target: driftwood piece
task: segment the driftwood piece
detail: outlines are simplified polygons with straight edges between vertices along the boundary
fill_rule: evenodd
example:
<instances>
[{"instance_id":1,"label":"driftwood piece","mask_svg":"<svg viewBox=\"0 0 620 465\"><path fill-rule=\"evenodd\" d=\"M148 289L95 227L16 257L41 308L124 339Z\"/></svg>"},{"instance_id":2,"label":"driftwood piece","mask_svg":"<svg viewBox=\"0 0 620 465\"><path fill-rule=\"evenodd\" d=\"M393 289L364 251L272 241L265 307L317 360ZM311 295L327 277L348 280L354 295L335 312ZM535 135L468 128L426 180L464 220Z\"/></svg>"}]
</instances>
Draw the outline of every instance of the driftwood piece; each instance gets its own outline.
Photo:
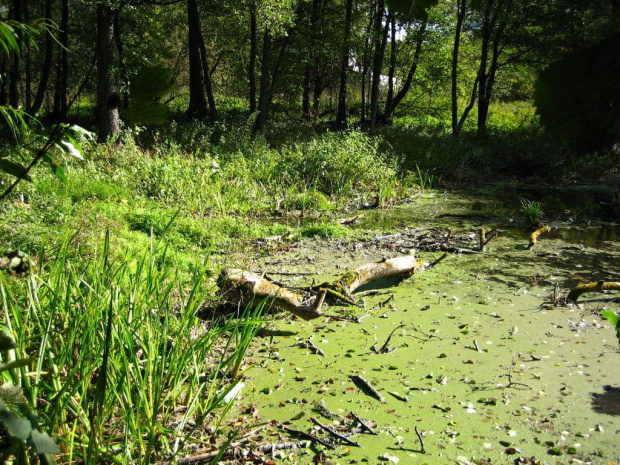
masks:
<instances>
[{"instance_id":1,"label":"driftwood piece","mask_svg":"<svg viewBox=\"0 0 620 465\"><path fill-rule=\"evenodd\" d=\"M382 260L379 262L366 264L345 273L344 275L329 286L325 286L329 290L340 294L354 302L352 295L355 290L365 284L372 281L383 278L398 276L405 278L421 271L423 266L422 262L411 255Z\"/></svg>"},{"instance_id":2,"label":"driftwood piece","mask_svg":"<svg viewBox=\"0 0 620 465\"><path fill-rule=\"evenodd\" d=\"M280 286L254 273L238 269L229 268L222 270L219 279L220 293L225 300L238 302L243 306L251 305L255 306L265 299L273 299L272 306L279 310L286 310L305 320L310 320L322 316L321 309L325 296L325 292L320 292L312 305L304 304L302 295Z\"/></svg>"},{"instance_id":3,"label":"driftwood piece","mask_svg":"<svg viewBox=\"0 0 620 465\"><path fill-rule=\"evenodd\" d=\"M544 226L540 228L531 233L530 237L530 241L528 246L528 250L532 249L537 242L537 238L541 235L540 234L547 232L549 232L553 229L549 226Z\"/></svg>"},{"instance_id":4,"label":"driftwood piece","mask_svg":"<svg viewBox=\"0 0 620 465\"><path fill-rule=\"evenodd\" d=\"M596 282L579 284L572 288L567 297L567 300L574 302L584 293L591 292L601 292L609 290L620 290L620 282L606 282L601 280L601 281Z\"/></svg>"}]
</instances>

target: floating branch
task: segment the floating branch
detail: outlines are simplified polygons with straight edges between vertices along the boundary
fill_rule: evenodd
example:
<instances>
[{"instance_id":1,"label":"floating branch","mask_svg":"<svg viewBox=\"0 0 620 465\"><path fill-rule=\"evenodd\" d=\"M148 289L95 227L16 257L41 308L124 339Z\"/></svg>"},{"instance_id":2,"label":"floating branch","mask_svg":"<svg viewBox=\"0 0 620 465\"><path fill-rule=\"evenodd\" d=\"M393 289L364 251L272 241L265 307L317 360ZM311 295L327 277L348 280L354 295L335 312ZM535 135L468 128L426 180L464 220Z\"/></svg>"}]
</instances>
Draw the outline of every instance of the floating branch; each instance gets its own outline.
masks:
<instances>
[{"instance_id":1,"label":"floating branch","mask_svg":"<svg viewBox=\"0 0 620 465\"><path fill-rule=\"evenodd\" d=\"M311 340L306 340L308 341L302 341L298 344L300 347L309 349L313 354L316 354L327 358L327 354L319 348L314 345Z\"/></svg>"},{"instance_id":2,"label":"floating branch","mask_svg":"<svg viewBox=\"0 0 620 465\"><path fill-rule=\"evenodd\" d=\"M297 435L305 438L311 441L316 442L330 449L334 449L333 445L321 439L303 431L293 429L286 426L282 425L282 429L290 434Z\"/></svg>"},{"instance_id":3,"label":"floating branch","mask_svg":"<svg viewBox=\"0 0 620 465\"><path fill-rule=\"evenodd\" d=\"M384 404L385 400L384 397L366 380L360 376L356 375L351 375L350 378L358 387L367 394L375 398Z\"/></svg>"},{"instance_id":4,"label":"floating branch","mask_svg":"<svg viewBox=\"0 0 620 465\"><path fill-rule=\"evenodd\" d=\"M541 235L540 234L547 232L549 232L553 229L549 226L545 226L538 229L531 233L530 237L530 241L528 246L528 250L531 250L537 242L537 238Z\"/></svg>"},{"instance_id":5,"label":"floating branch","mask_svg":"<svg viewBox=\"0 0 620 465\"><path fill-rule=\"evenodd\" d=\"M349 445L359 447L359 443L348 438L338 433L329 427L323 424L315 418L311 416L311 421L325 431L330 435L335 438Z\"/></svg>"},{"instance_id":6,"label":"floating branch","mask_svg":"<svg viewBox=\"0 0 620 465\"><path fill-rule=\"evenodd\" d=\"M620 290L620 282L606 282L601 280L597 282L591 283L580 284L572 288L567 297L567 300L574 302L576 302L580 295L584 293L591 292L601 292L609 290Z\"/></svg>"}]
</instances>

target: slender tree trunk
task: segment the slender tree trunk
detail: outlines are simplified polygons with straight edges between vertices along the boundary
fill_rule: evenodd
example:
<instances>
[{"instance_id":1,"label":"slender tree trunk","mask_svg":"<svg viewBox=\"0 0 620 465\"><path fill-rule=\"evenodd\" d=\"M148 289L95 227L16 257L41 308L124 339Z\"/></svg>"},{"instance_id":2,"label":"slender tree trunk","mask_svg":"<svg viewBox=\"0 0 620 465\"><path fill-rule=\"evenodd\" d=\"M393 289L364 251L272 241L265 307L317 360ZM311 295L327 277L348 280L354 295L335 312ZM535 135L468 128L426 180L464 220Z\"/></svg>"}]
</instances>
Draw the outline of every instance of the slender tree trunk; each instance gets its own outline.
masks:
<instances>
[{"instance_id":1,"label":"slender tree trunk","mask_svg":"<svg viewBox=\"0 0 620 465\"><path fill-rule=\"evenodd\" d=\"M46 30L44 61L42 66L42 70L38 88L32 104L28 110L29 114L34 115L38 113L42 105L48 87L49 77L51 71L53 59L54 40L50 31ZM50 21L52 17L52 8L54 0L46 0L45 5L45 18Z\"/></svg>"},{"instance_id":2,"label":"slender tree trunk","mask_svg":"<svg viewBox=\"0 0 620 465\"><path fill-rule=\"evenodd\" d=\"M114 34L118 58L119 67L123 86L122 96L123 108L126 109L129 107L129 92L128 88L129 84L129 77L124 57L124 50L120 25L120 13L117 9L114 16Z\"/></svg>"},{"instance_id":3,"label":"slender tree trunk","mask_svg":"<svg viewBox=\"0 0 620 465\"><path fill-rule=\"evenodd\" d=\"M383 62L384 48L384 40L382 40L384 34L387 33L387 28L382 35L382 23L385 9L384 4L384 0L378 0L378 6L375 19L375 26L374 30L375 38L375 50L373 64L373 71L371 93L371 98L370 135L375 135L377 122L379 93L379 87Z\"/></svg>"},{"instance_id":4,"label":"slender tree trunk","mask_svg":"<svg viewBox=\"0 0 620 465\"><path fill-rule=\"evenodd\" d=\"M208 113L203 82L203 67L201 62L200 39L202 35L200 26L198 9L196 0L187 0L188 22L188 36L190 87L190 98L187 113L189 117L201 119L206 117Z\"/></svg>"},{"instance_id":5,"label":"slender tree trunk","mask_svg":"<svg viewBox=\"0 0 620 465\"><path fill-rule=\"evenodd\" d=\"M365 35L365 42L362 62L361 85L361 111L360 124L365 125L367 118L367 81L369 72L369 68L372 52L373 43L370 40L372 30L377 7L377 1L373 1L372 9Z\"/></svg>"},{"instance_id":6,"label":"slender tree trunk","mask_svg":"<svg viewBox=\"0 0 620 465\"><path fill-rule=\"evenodd\" d=\"M13 59L9 87L9 105L16 109L20 107L20 95L19 91L21 76L21 57L19 53L13 53ZM22 21L22 0L13 0L11 18L17 21ZM20 30L16 30L16 40L21 44L22 34Z\"/></svg>"},{"instance_id":7,"label":"slender tree trunk","mask_svg":"<svg viewBox=\"0 0 620 465\"><path fill-rule=\"evenodd\" d=\"M208 55L202 32L200 27L199 41L201 62L204 80L205 90L209 107L209 118L211 123L214 123L217 119L217 112L212 83L210 70L208 64Z\"/></svg>"},{"instance_id":8,"label":"slender tree trunk","mask_svg":"<svg viewBox=\"0 0 620 465\"><path fill-rule=\"evenodd\" d=\"M118 109L120 102L114 83L111 68L112 68L114 47L114 13L108 0L98 3L97 10L97 33L98 37L97 60L98 90L97 88L97 103L99 122L99 141L104 142L113 136L117 138L117 143L120 130Z\"/></svg>"},{"instance_id":9,"label":"slender tree trunk","mask_svg":"<svg viewBox=\"0 0 620 465\"><path fill-rule=\"evenodd\" d=\"M26 47L25 62L26 62L25 67L25 108L28 109L31 107L32 101L32 74L31 51L31 47L28 43ZM24 16L24 20L27 24L30 22L29 5L29 0L23 0Z\"/></svg>"},{"instance_id":10,"label":"slender tree trunk","mask_svg":"<svg viewBox=\"0 0 620 465\"><path fill-rule=\"evenodd\" d=\"M390 13L387 20L390 25L390 64L388 72L388 91L385 104L385 108L383 118L385 122L389 119L388 110L391 114L390 108L393 106L394 90L394 80L396 64L396 55L397 51L396 36L396 23L393 15Z\"/></svg>"},{"instance_id":11,"label":"slender tree trunk","mask_svg":"<svg viewBox=\"0 0 620 465\"><path fill-rule=\"evenodd\" d=\"M0 59L0 105L8 105L7 79L7 63L3 55Z\"/></svg>"},{"instance_id":12,"label":"slender tree trunk","mask_svg":"<svg viewBox=\"0 0 620 465\"><path fill-rule=\"evenodd\" d=\"M341 62L340 79L336 125L341 128L347 125L347 108L346 103L347 85L347 81L350 53L350 43L352 20L353 0L347 0L345 10L345 24L342 51L341 52Z\"/></svg>"},{"instance_id":13,"label":"slender tree trunk","mask_svg":"<svg viewBox=\"0 0 620 465\"><path fill-rule=\"evenodd\" d=\"M486 113L488 110L488 105L485 105L485 99L487 91L487 67L489 48L491 35L494 27L494 0L487 0L483 12L483 19L481 43L481 50L479 70L478 105L478 121L477 136L480 138L486 138Z\"/></svg>"},{"instance_id":14,"label":"slender tree trunk","mask_svg":"<svg viewBox=\"0 0 620 465\"><path fill-rule=\"evenodd\" d=\"M417 70L418 65L427 24L425 20L420 26L417 32L416 39L416 46L413 60L407 75L400 89L388 106L386 101L385 117L386 121L390 120L396 108L405 97L410 89L414 77Z\"/></svg>"},{"instance_id":15,"label":"slender tree trunk","mask_svg":"<svg viewBox=\"0 0 620 465\"><path fill-rule=\"evenodd\" d=\"M491 62L487 72L485 62L484 69L481 61L481 69L484 73L484 93L482 90L482 84L479 91L478 106L478 120L477 137L482 138L487 138L487 123L489 108L497 70L500 51L500 46L512 5L512 0L495 4L495 9L489 22L489 31L487 42L487 57L488 55L488 50L492 45ZM483 51L484 49L484 35L483 37Z\"/></svg>"},{"instance_id":16,"label":"slender tree trunk","mask_svg":"<svg viewBox=\"0 0 620 465\"><path fill-rule=\"evenodd\" d=\"M452 57L451 86L452 133L454 137L458 137L459 133L458 120L458 94L457 90L458 76L458 62L460 42L462 27L466 12L467 0L457 0L457 21L455 33Z\"/></svg>"},{"instance_id":17,"label":"slender tree trunk","mask_svg":"<svg viewBox=\"0 0 620 465\"><path fill-rule=\"evenodd\" d=\"M304 69L304 76L302 84L302 115L303 119L308 120L310 119L310 67L306 66Z\"/></svg>"},{"instance_id":18,"label":"slender tree trunk","mask_svg":"<svg viewBox=\"0 0 620 465\"><path fill-rule=\"evenodd\" d=\"M250 6L250 46L249 69L249 104L250 114L256 113L256 65L257 43L257 33L256 29L257 27L256 8L254 0Z\"/></svg>"},{"instance_id":19,"label":"slender tree trunk","mask_svg":"<svg viewBox=\"0 0 620 465\"><path fill-rule=\"evenodd\" d=\"M54 97L53 110L52 114L54 119L57 120L66 112L67 104L68 82L68 29L69 9L68 0L62 0L61 7L61 19L59 27L59 41L61 45L57 57L57 61L56 84L54 92Z\"/></svg>"},{"instance_id":20,"label":"slender tree trunk","mask_svg":"<svg viewBox=\"0 0 620 465\"><path fill-rule=\"evenodd\" d=\"M261 67L261 73L259 97L258 108L259 113L254 128L255 132L262 130L267 120L268 113L270 73L271 43L271 35L269 30L267 27L264 32L263 45L263 49Z\"/></svg>"}]
</instances>

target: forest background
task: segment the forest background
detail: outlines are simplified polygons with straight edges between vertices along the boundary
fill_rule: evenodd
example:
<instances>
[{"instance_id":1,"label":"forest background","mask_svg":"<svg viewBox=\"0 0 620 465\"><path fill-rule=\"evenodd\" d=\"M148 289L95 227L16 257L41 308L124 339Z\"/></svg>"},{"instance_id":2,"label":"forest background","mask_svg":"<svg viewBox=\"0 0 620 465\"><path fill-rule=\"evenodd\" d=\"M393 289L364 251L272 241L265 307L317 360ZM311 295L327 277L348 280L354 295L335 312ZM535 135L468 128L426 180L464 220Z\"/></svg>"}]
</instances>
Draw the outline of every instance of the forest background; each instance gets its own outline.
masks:
<instances>
[{"instance_id":1,"label":"forest background","mask_svg":"<svg viewBox=\"0 0 620 465\"><path fill-rule=\"evenodd\" d=\"M511 183L593 184L612 187L618 183L620 6L619 0L579 1L456 0L396 1L370 0L124 1L17 0L0 2L0 83L2 216L0 234L4 251L24 251L33 258L31 280L2 277L4 328L14 341L7 362L21 362L4 373L41 415L26 433L5 435L8 456L57 450L49 443L38 448L34 439L40 425L52 432L68 463L77 455L94 464L101 455L114 460L176 456L197 429L204 433L222 413L222 399L232 386L216 375L244 357L214 359L211 345L230 340L257 324L255 319L229 322L194 344L196 333L206 331L195 316L205 297L214 293L213 275L223 258L251 249L252 239L277 235L339 237L352 233L332 221L335 213L350 209L387 206L429 188L478 188L489 181ZM163 364L148 364L171 334L178 343ZM164 331L158 316L149 326L150 308L166 309ZM112 319L124 315L125 332L111 333ZM68 348L102 346L103 352L79 354ZM134 389L143 390L143 403L133 404ZM618 193L606 213L620 211ZM180 418L175 406L180 403L189 406ZM140 309L137 321L126 308ZM29 408L13 415L35 415ZM75 320L78 306L86 317ZM75 329L66 336L69 320ZM218 381L205 385L203 377Z\"/></svg>"}]
</instances>

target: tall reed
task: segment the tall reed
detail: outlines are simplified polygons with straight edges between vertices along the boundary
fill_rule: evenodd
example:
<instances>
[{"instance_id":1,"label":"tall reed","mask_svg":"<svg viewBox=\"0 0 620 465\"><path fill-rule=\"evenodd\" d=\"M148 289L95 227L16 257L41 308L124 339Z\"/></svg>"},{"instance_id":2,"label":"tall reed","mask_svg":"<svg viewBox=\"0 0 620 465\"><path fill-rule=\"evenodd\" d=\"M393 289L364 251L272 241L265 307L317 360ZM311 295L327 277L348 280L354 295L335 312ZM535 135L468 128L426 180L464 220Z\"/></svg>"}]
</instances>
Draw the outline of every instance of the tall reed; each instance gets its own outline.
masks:
<instances>
[{"instance_id":1,"label":"tall reed","mask_svg":"<svg viewBox=\"0 0 620 465\"><path fill-rule=\"evenodd\" d=\"M204 270L198 269L187 283L165 263L166 247L154 243L140 255L112 261L108 234L102 249L88 260L73 261L68 239L45 269L22 280L0 275L5 325L16 340L15 354L19 358L32 357L32 364L10 372L11 381L22 386L31 405L36 406L45 430L53 436L63 453L59 458L62 463L150 463L156 460L170 461L182 452L185 444L199 437L211 422L217 423L230 407L230 392L236 386L241 362L252 338L260 324L260 311L246 312L239 318L206 322L195 316L211 290L204 280Z\"/></svg>"}]
</instances>

